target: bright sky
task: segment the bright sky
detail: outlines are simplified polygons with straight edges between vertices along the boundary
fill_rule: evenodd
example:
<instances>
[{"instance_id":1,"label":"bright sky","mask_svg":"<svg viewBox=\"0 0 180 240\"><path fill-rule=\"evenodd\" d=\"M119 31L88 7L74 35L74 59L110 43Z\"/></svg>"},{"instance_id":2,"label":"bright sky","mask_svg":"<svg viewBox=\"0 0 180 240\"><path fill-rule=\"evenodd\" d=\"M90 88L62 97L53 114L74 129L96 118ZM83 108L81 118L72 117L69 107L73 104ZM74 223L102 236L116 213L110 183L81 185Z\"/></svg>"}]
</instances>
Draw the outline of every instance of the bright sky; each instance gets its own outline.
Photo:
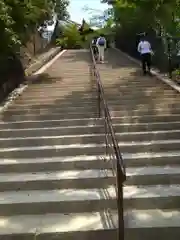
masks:
<instances>
[{"instance_id":1,"label":"bright sky","mask_svg":"<svg viewBox=\"0 0 180 240\"><path fill-rule=\"evenodd\" d=\"M71 16L71 20L75 21L79 23L81 23L83 18L86 20L88 20L90 17L89 13L83 10L84 5L85 6L89 6L87 7L92 8L98 11L93 11L93 14L102 14L100 13L104 11L103 10L107 9L107 5L106 4L102 4L101 5L100 0L70 0L70 5L68 9L69 12Z\"/></svg>"}]
</instances>

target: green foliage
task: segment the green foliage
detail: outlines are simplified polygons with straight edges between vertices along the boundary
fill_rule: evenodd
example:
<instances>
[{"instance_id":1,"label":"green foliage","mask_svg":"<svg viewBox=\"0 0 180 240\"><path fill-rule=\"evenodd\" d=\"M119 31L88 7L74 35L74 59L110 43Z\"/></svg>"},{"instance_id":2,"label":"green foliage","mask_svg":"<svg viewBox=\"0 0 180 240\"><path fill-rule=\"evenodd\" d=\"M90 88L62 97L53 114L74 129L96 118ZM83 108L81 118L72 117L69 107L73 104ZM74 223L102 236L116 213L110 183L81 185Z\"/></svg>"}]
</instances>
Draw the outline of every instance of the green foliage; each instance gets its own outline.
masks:
<instances>
[{"instance_id":1,"label":"green foliage","mask_svg":"<svg viewBox=\"0 0 180 240\"><path fill-rule=\"evenodd\" d=\"M68 25L62 29L62 36L56 41L57 45L62 46L62 47L67 49L72 48L76 48L74 49L81 48L83 45L82 38L78 29L76 25L77 24L70 24Z\"/></svg>"},{"instance_id":2,"label":"green foliage","mask_svg":"<svg viewBox=\"0 0 180 240\"><path fill-rule=\"evenodd\" d=\"M122 0L114 1L112 6L113 10L114 22L122 29L126 29L126 30L134 28L145 29L150 28L154 29L158 31L163 28L165 32L175 35L180 34L179 29L180 31L180 1L178 0ZM108 3L108 0L101 1Z\"/></svg>"},{"instance_id":3,"label":"green foliage","mask_svg":"<svg viewBox=\"0 0 180 240\"><path fill-rule=\"evenodd\" d=\"M0 26L1 36L0 51L7 51L7 49L11 48L15 49L19 44L24 44L32 33L37 27L40 24L45 20L51 17L55 9L57 12L61 19L68 17L67 9L68 1L66 0L9 0L0 0Z\"/></svg>"}]
</instances>

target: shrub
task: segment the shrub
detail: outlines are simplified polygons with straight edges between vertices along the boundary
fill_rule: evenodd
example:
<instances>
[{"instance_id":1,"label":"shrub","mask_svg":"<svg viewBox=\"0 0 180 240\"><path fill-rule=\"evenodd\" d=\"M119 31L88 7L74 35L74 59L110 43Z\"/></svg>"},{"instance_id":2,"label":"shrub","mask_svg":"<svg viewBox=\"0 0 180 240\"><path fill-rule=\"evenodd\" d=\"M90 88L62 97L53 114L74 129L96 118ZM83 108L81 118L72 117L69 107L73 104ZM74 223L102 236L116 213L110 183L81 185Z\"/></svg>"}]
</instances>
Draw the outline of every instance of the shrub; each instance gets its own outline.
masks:
<instances>
[{"instance_id":1,"label":"shrub","mask_svg":"<svg viewBox=\"0 0 180 240\"><path fill-rule=\"evenodd\" d=\"M62 35L58 40L57 38L56 43L58 46L62 46L63 48L72 49L78 49L83 47L83 43L82 38L76 25L74 24L70 24L68 25L62 29Z\"/></svg>"}]
</instances>

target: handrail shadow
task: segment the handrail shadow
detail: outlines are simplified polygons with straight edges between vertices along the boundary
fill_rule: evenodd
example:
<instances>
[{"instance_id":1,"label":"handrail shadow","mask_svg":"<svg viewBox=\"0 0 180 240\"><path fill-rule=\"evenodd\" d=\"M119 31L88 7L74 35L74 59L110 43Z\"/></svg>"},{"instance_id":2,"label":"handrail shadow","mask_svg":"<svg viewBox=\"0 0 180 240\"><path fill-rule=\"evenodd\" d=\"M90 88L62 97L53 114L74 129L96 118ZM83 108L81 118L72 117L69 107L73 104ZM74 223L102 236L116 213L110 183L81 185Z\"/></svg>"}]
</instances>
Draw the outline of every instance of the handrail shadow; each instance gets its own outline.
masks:
<instances>
[{"instance_id":1,"label":"handrail shadow","mask_svg":"<svg viewBox=\"0 0 180 240\"><path fill-rule=\"evenodd\" d=\"M98 117L103 119L104 121L105 144L106 148L106 161L110 161L112 165L112 170L113 174L116 178L116 183L115 188L117 197L118 219L118 240L123 240L124 238L124 220L123 199L123 184L126 179L126 173L124 164L118 143L116 139L115 133L113 127L112 121L107 103L105 97L105 95L99 72L96 65L96 62L92 47L91 45L90 47L90 51L92 58L92 69L91 67L92 80L94 80L96 84L97 90L98 112Z\"/></svg>"}]
</instances>

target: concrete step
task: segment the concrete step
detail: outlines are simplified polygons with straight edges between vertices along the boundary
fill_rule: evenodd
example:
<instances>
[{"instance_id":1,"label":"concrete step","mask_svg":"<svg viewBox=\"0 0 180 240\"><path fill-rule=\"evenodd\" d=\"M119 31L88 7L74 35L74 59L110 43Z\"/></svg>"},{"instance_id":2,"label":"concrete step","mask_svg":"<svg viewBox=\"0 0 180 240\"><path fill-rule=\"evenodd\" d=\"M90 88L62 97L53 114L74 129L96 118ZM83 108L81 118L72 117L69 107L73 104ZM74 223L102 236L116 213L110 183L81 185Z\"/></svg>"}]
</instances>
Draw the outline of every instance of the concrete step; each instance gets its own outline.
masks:
<instances>
[{"instance_id":1,"label":"concrete step","mask_svg":"<svg viewBox=\"0 0 180 240\"><path fill-rule=\"evenodd\" d=\"M74 122L74 127L73 125L69 126L62 126L68 124L64 122L53 121L53 126L48 126L51 124L47 121L45 121L40 125L40 121L36 120L33 122L21 122L21 121L14 123L15 122L10 123L0 124L0 138L11 138L9 139L15 138L34 137L34 138L51 136L49 138L56 137L62 138L63 136L68 137L68 135L80 135L82 139L84 134L101 134L102 140L104 133L104 125L94 124L93 121L89 121L89 124L79 125L81 122ZM171 123L155 123L147 124L143 123L139 124L120 124L114 125L114 129L116 133L119 133L119 137L120 135L122 140L123 138L127 139L129 138L128 131L131 137L132 135L132 139L130 138L131 141L133 141L133 136L138 138L138 132L142 137L144 136L156 134L170 134L174 133L175 136L180 126L180 122L175 122ZM148 140L152 140L149 137ZM73 121L70 123L73 124ZM40 126L36 126L39 124Z\"/></svg>"},{"instance_id":2,"label":"concrete step","mask_svg":"<svg viewBox=\"0 0 180 240\"><path fill-rule=\"evenodd\" d=\"M19 158L21 159L28 158L29 155L33 158L48 157L68 156L72 156L76 155L76 156L85 154L86 155L101 155L105 154L105 144L72 144L70 145L48 145L24 147L1 148L0 149L0 158ZM143 153L150 152L150 151L160 153L158 152L171 151L176 151L180 148L179 147L180 140L157 140L159 141L154 141L124 142L120 142L119 145L122 153L135 153L139 152Z\"/></svg>"},{"instance_id":3,"label":"concrete step","mask_svg":"<svg viewBox=\"0 0 180 240\"><path fill-rule=\"evenodd\" d=\"M15 105L20 107L24 106L26 107L39 105L41 106L45 105L46 106L52 105L64 106L68 105L69 106L82 106L88 104L97 104L97 95L92 96L91 94L90 96L85 98L81 96L80 97L72 98L74 97L62 98L58 97L54 98L51 97L47 98L48 97L44 98L32 98L26 99L20 98L20 97L16 99L14 103Z\"/></svg>"},{"instance_id":4,"label":"concrete step","mask_svg":"<svg viewBox=\"0 0 180 240\"><path fill-rule=\"evenodd\" d=\"M167 114L180 114L180 108L176 109L176 108L171 109L169 108L161 108L155 107L152 109L151 109L147 107L143 109L126 109L119 111L110 111L111 116L113 117L117 117L126 116L126 117L134 115L150 115Z\"/></svg>"},{"instance_id":5,"label":"concrete step","mask_svg":"<svg viewBox=\"0 0 180 240\"><path fill-rule=\"evenodd\" d=\"M105 162L105 156L94 156L80 155L82 156L62 157L60 157L62 156L46 158L48 157L42 158L34 158L36 159L30 158L23 159L11 158L5 158L1 159L0 164L0 173L18 173L33 172L56 171L60 171L85 170L94 169L96 170L109 168L110 170L112 167L110 163L109 164Z\"/></svg>"},{"instance_id":6,"label":"concrete step","mask_svg":"<svg viewBox=\"0 0 180 240\"><path fill-rule=\"evenodd\" d=\"M93 126L97 124L97 123L101 121L96 119L98 118L77 118L73 119L56 119L46 120L40 119L42 120L34 120L16 121L0 121L0 129L16 129L35 128L52 127L71 127L71 126L75 128L75 127Z\"/></svg>"},{"instance_id":7,"label":"concrete step","mask_svg":"<svg viewBox=\"0 0 180 240\"><path fill-rule=\"evenodd\" d=\"M126 169L127 179L125 183L125 185L160 185L158 184L165 185L180 184L180 165L178 166L165 165L161 166L151 166L147 165L149 166L135 167L127 167Z\"/></svg>"},{"instance_id":8,"label":"concrete step","mask_svg":"<svg viewBox=\"0 0 180 240\"><path fill-rule=\"evenodd\" d=\"M53 119L56 120L65 119L86 118L95 118L97 117L97 113L94 111L95 112L74 113L68 113L64 114L58 113L51 113L45 112L47 113L41 113L37 115L29 114L22 115L18 114L12 114L7 112L2 114L2 116L0 116L0 121L15 121L38 120L49 120Z\"/></svg>"},{"instance_id":9,"label":"concrete step","mask_svg":"<svg viewBox=\"0 0 180 240\"><path fill-rule=\"evenodd\" d=\"M0 224L0 237L9 240L21 240L25 239L30 240L55 240L59 239L76 240L85 240L96 239L94 240L102 239L105 237L111 238L112 236L115 240L117 235L117 230L111 221L112 217L107 210L100 212L91 212L63 214L53 213L55 214L35 215L26 215L4 216L0 216L0 222L6 223L5 226ZM116 218L114 213L113 217Z\"/></svg>"},{"instance_id":10,"label":"concrete step","mask_svg":"<svg viewBox=\"0 0 180 240\"><path fill-rule=\"evenodd\" d=\"M180 209L176 209L172 208L174 209L155 209L149 210L151 209L140 210L132 209L126 212L125 221L126 221L125 236L125 240L134 240L145 239L150 240L154 238L154 239L158 239L158 238L170 240L173 239L179 239L180 233Z\"/></svg>"},{"instance_id":11,"label":"concrete step","mask_svg":"<svg viewBox=\"0 0 180 240\"><path fill-rule=\"evenodd\" d=\"M45 115L44 119L25 120L23 121L3 120L3 118L1 119L0 124L0 129L7 129L7 128L11 129L32 128L53 127L62 127L62 126L66 127L75 126L73 127L79 126L90 125L104 125L104 119L100 118L83 118L61 119L45 119L48 117L46 116ZM148 129L149 127L150 129L153 124L153 126L157 125L157 127L161 127L164 125L170 125L171 124L173 129L173 125L180 124L179 117L180 119L180 115L165 115L161 116L136 116L128 118L127 117L113 118L112 117L112 121L115 127L120 126L124 126L129 130L131 126L135 127L136 129L139 124L139 127L144 126Z\"/></svg>"},{"instance_id":12,"label":"concrete step","mask_svg":"<svg viewBox=\"0 0 180 240\"><path fill-rule=\"evenodd\" d=\"M46 97L44 94L40 95L37 93L36 95L32 93L28 95L23 95L18 98L18 100L21 100L25 102L33 102L38 101L40 103L41 101L56 102L56 104L59 100L59 102L64 101L74 101L78 102L82 101L82 102L86 101L90 101L93 100L97 98L97 94L94 94L93 96L92 92L90 93L85 93L83 92L78 94L78 92L73 95L72 96L72 92L65 95L65 94L60 95L59 93L53 94L48 94Z\"/></svg>"},{"instance_id":13,"label":"concrete step","mask_svg":"<svg viewBox=\"0 0 180 240\"><path fill-rule=\"evenodd\" d=\"M173 184L171 185L134 185L124 186L124 208L129 210L130 209L173 209L180 208L180 187L179 183L178 185Z\"/></svg>"},{"instance_id":14,"label":"concrete step","mask_svg":"<svg viewBox=\"0 0 180 240\"><path fill-rule=\"evenodd\" d=\"M164 114L152 115L148 115L144 114L146 115L139 115L123 116L112 118L113 123L116 124L125 123L123 124L142 123L146 123L147 125L153 123L161 123L161 124L170 122L178 122L180 117L180 114Z\"/></svg>"},{"instance_id":15,"label":"concrete step","mask_svg":"<svg viewBox=\"0 0 180 240\"><path fill-rule=\"evenodd\" d=\"M148 151L150 152L143 153L141 152L133 153L127 154L129 153L123 154L122 155L124 160L127 167L140 167L161 166L165 166L170 164L172 166L179 166L180 153L179 151L175 151L167 152L168 151L160 152L156 152Z\"/></svg>"},{"instance_id":16,"label":"concrete step","mask_svg":"<svg viewBox=\"0 0 180 240\"><path fill-rule=\"evenodd\" d=\"M9 108L5 111L13 115L14 114L34 114L51 113L58 113L62 114L67 113L77 113L78 115L87 111L91 112L94 111L96 112L97 111L97 107L95 106L89 105L82 107L78 107L74 106L70 107L60 107L57 103L55 106L54 104L52 108L50 105L47 108L41 107L38 109L33 109L33 107L31 107L26 109L20 108ZM114 115L114 113L117 114L117 112L123 112L127 111L126 112L127 114L128 110L126 111L124 106L122 108L119 106L111 108L110 109L110 113ZM159 109L160 111L162 110L166 112L170 112L169 110L169 106L167 109L164 105L164 108L160 108L156 107L155 109ZM132 111L134 112L140 113L143 111L136 109ZM180 109L176 108L175 107L175 111L178 113L180 113ZM146 112L147 110L147 106L145 110ZM172 112L174 111L173 109Z\"/></svg>"},{"instance_id":17,"label":"concrete step","mask_svg":"<svg viewBox=\"0 0 180 240\"><path fill-rule=\"evenodd\" d=\"M101 132L103 132L104 127L102 126L89 125L79 126L68 126L70 127L60 126L60 125L56 127L50 127L30 128L25 129L21 128L13 128L1 129L0 132L0 137L2 138L6 138L31 137L36 137L50 136L50 137L55 136L65 136L72 135L95 134L100 132L100 126L101 128Z\"/></svg>"},{"instance_id":18,"label":"concrete step","mask_svg":"<svg viewBox=\"0 0 180 240\"><path fill-rule=\"evenodd\" d=\"M58 145L79 144L84 144L97 143L97 144L101 143L105 143L105 135L104 133L100 134L101 133L83 134L74 134L68 133L70 134L62 135L57 135L51 136L53 135L38 136L28 137L28 135L24 137L15 137L1 138L0 136L0 144L1 148L14 147L24 147L31 146L36 145L34 146L51 145ZM120 142L141 141L145 141L162 140L166 139L171 140L178 140L179 138L180 130L169 130L165 131L159 131L135 132L131 132L117 133L116 131L116 139Z\"/></svg>"},{"instance_id":19,"label":"concrete step","mask_svg":"<svg viewBox=\"0 0 180 240\"><path fill-rule=\"evenodd\" d=\"M57 106L52 108L49 106L48 108L44 108L42 107L38 109L28 108L30 109L9 109L9 108L5 111L4 112L4 116L7 112L7 114L16 115L27 115L25 114L31 115L35 115L49 114L59 114L61 115L66 114L64 115L71 114L76 114L76 116L81 115L88 112L93 114L94 115L93 111L96 112L97 112L96 108L94 106L78 107L80 108L72 107L70 108L66 107L62 108Z\"/></svg>"},{"instance_id":20,"label":"concrete step","mask_svg":"<svg viewBox=\"0 0 180 240\"><path fill-rule=\"evenodd\" d=\"M60 213L68 213L87 212L100 211L108 208L113 209L117 209L116 192L114 186L107 186L109 187L99 188L77 189L60 189L48 190L10 191L0 192L0 209L1 215L5 216L25 214L37 214Z\"/></svg>"},{"instance_id":21,"label":"concrete step","mask_svg":"<svg viewBox=\"0 0 180 240\"><path fill-rule=\"evenodd\" d=\"M112 174L111 170L90 170L82 170L60 171L50 171L38 172L36 171L28 173L0 173L0 192L7 191L17 191L22 190L20 191L31 190L42 190L65 189L83 189L92 188L96 185L96 188L103 188L107 186L115 183L115 179Z\"/></svg>"},{"instance_id":22,"label":"concrete step","mask_svg":"<svg viewBox=\"0 0 180 240\"><path fill-rule=\"evenodd\" d=\"M97 101L91 101L93 102L81 103L77 104L72 102L67 103L69 102L54 104L49 104L49 105L45 103L39 104L28 104L30 105L16 104L10 105L8 108L9 111L23 111L34 110L46 109L50 109L55 110L56 108L58 109L62 109L66 108L70 111L75 111L76 109L77 113L79 110L84 110L84 108L89 108L96 107L97 109Z\"/></svg>"},{"instance_id":23,"label":"concrete step","mask_svg":"<svg viewBox=\"0 0 180 240\"><path fill-rule=\"evenodd\" d=\"M12 191L0 192L0 210L2 215L6 216L10 215L29 214L63 213L84 212L100 211L107 208L110 209L116 209L116 195L114 187L107 187L109 188L93 189L66 189L46 190ZM149 209L176 209L180 208L180 188L179 184L177 185L156 185L140 186L134 185L128 186L124 186L124 209L138 209L142 210Z\"/></svg>"}]
</instances>

